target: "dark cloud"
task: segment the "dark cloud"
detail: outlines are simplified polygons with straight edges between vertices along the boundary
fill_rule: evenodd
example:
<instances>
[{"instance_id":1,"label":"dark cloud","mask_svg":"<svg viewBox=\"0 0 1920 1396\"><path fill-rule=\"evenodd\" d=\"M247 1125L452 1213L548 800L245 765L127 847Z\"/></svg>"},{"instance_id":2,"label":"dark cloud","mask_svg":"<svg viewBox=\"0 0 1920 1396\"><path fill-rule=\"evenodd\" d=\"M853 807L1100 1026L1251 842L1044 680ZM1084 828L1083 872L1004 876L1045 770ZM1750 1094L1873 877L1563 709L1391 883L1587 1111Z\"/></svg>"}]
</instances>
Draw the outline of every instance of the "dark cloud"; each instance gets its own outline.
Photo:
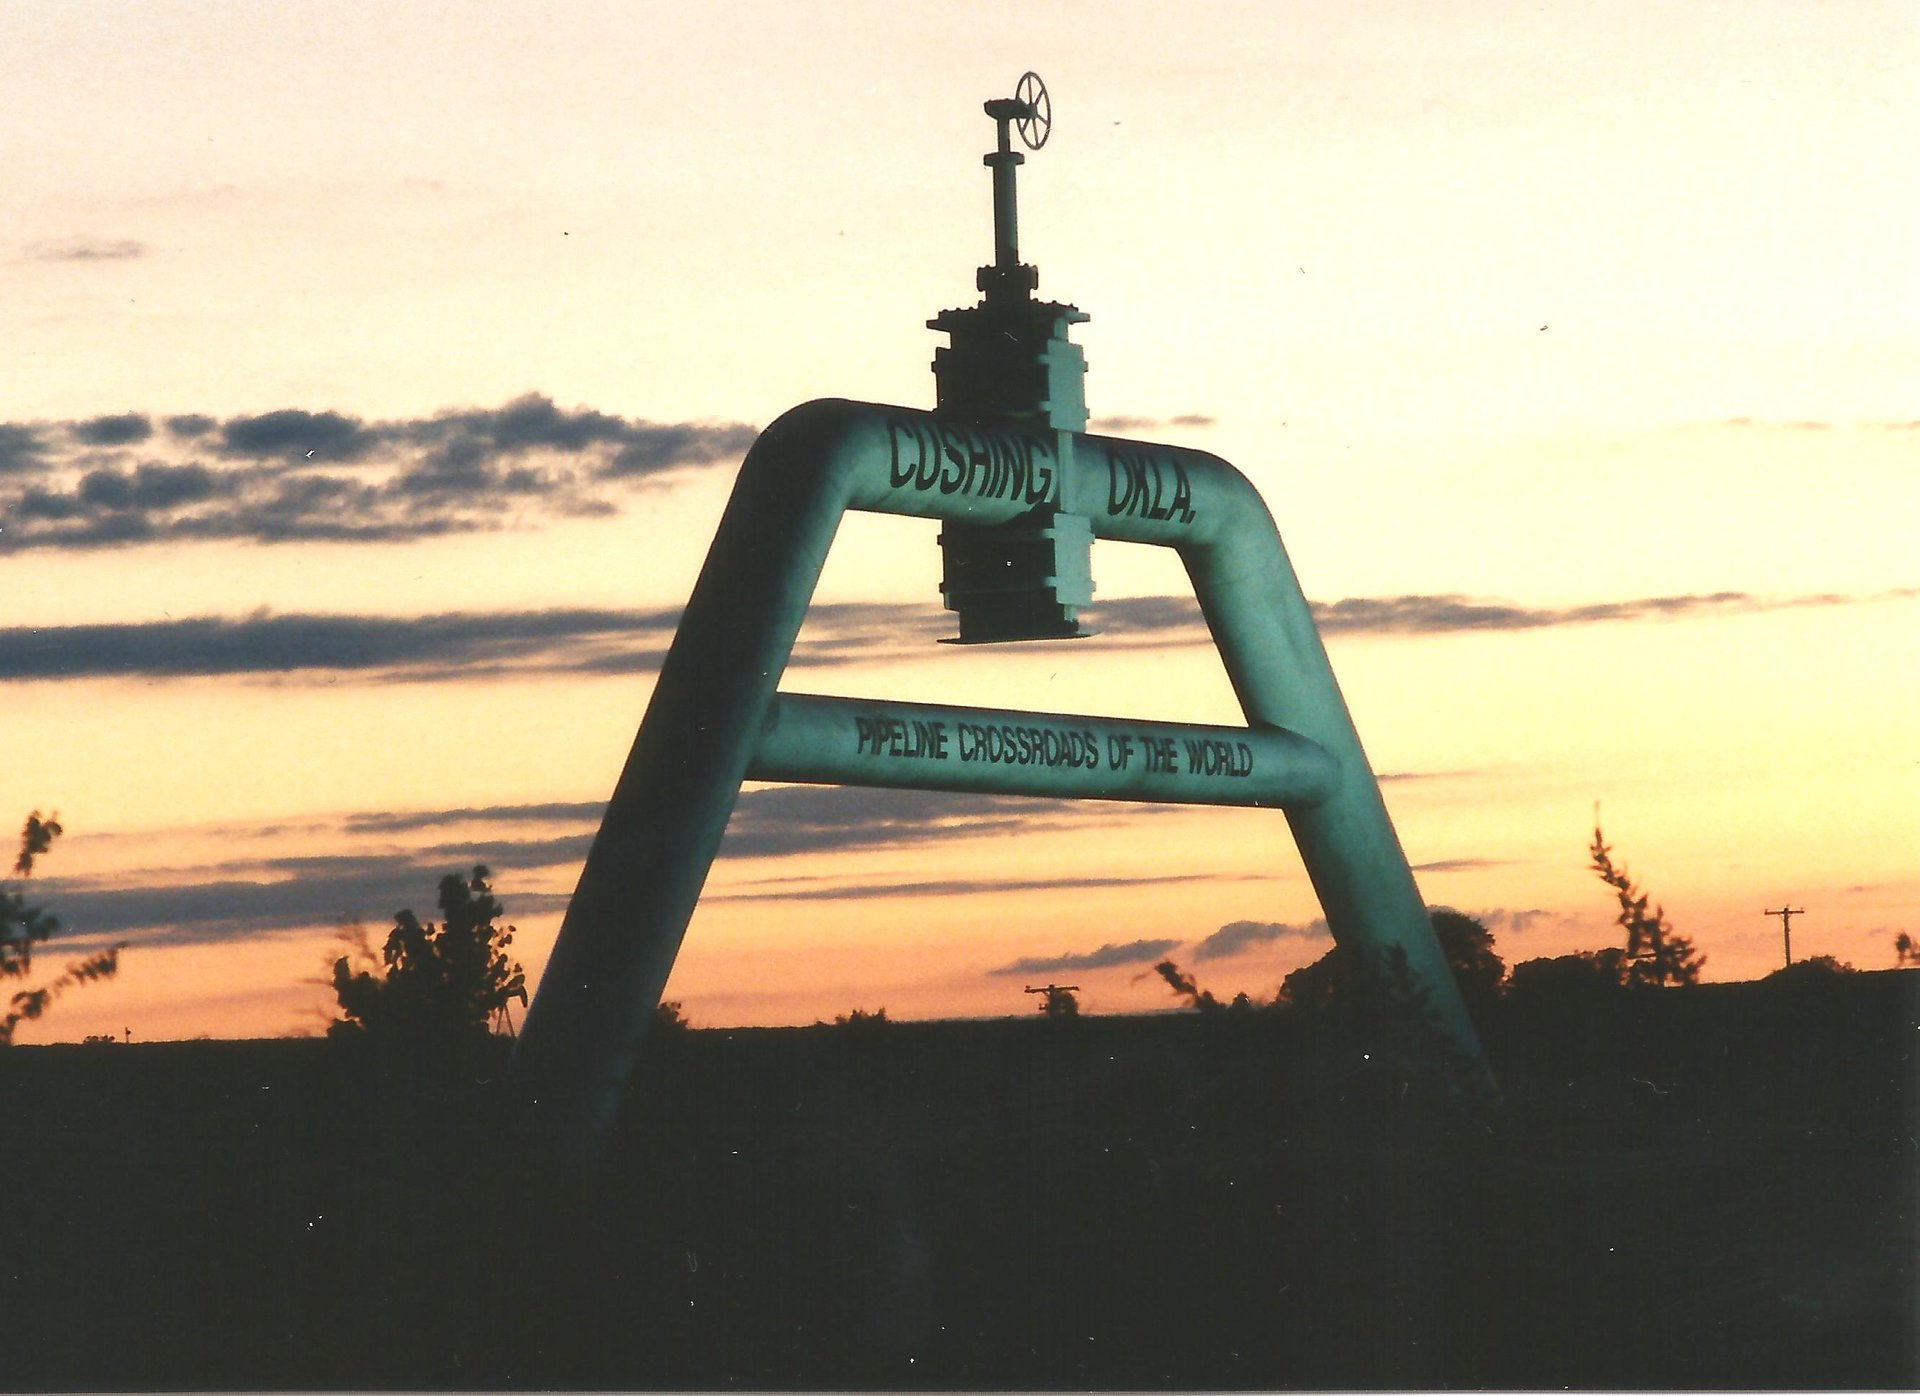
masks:
<instances>
[{"instance_id":1,"label":"dark cloud","mask_svg":"<svg viewBox=\"0 0 1920 1396\"><path fill-rule=\"evenodd\" d=\"M737 856L766 857L821 851L912 845L933 840L1007 834L1031 827L1046 816L1072 818L1070 802L998 796L831 786L779 786L743 790L728 827L723 851Z\"/></svg>"},{"instance_id":2,"label":"dark cloud","mask_svg":"<svg viewBox=\"0 0 1920 1396\"><path fill-rule=\"evenodd\" d=\"M387 924L404 907L432 919L438 879L483 863L496 873L495 886L511 918L563 907L567 898L554 894L515 894L496 874L514 865L481 849L443 858L406 854L294 859L295 870L261 865L252 876L216 876L202 881L168 885L81 885L50 879L44 890L47 905L60 917L63 928L57 944L64 951L79 953L122 942L138 947L208 943L345 923Z\"/></svg>"},{"instance_id":3,"label":"dark cloud","mask_svg":"<svg viewBox=\"0 0 1920 1396\"><path fill-rule=\"evenodd\" d=\"M657 672L678 622L678 608L620 611L580 608L533 612L450 613L404 617L256 613L246 617L202 617L148 622L0 628L0 681L141 676L276 675L321 671L355 673L380 679L428 682L510 674L571 673L598 675ZM930 605L919 612L858 602L815 606L792 657L793 668L825 667L889 657L888 645L928 649L947 624ZM151 473L144 467L130 475L100 471L89 489L112 500L201 487L192 474ZM23 497L17 511L21 518L61 517L79 507L72 496L33 493ZM120 513L129 527L140 522L138 513Z\"/></svg>"},{"instance_id":4,"label":"dark cloud","mask_svg":"<svg viewBox=\"0 0 1920 1396\"><path fill-rule=\"evenodd\" d=\"M1097 634L1128 642L1186 645L1208 642L1209 634L1197 600L1191 595L1164 595L1103 600L1097 601L1086 610L1087 623Z\"/></svg>"},{"instance_id":5,"label":"dark cloud","mask_svg":"<svg viewBox=\"0 0 1920 1396\"><path fill-rule=\"evenodd\" d=\"M202 464L172 465L145 462L131 472L102 469L88 472L81 480L72 499L80 505L113 512L165 510L211 498L218 492L218 478Z\"/></svg>"},{"instance_id":6,"label":"dark cloud","mask_svg":"<svg viewBox=\"0 0 1920 1396\"><path fill-rule=\"evenodd\" d=\"M424 681L512 669L567 668L613 644L640 645L658 662L677 620L677 611L555 611L477 614L458 613L406 618L262 614L241 618L197 618L135 624L105 624L0 630L0 680L100 677L274 674L317 670L370 672Z\"/></svg>"},{"instance_id":7,"label":"dark cloud","mask_svg":"<svg viewBox=\"0 0 1920 1396\"><path fill-rule=\"evenodd\" d=\"M1920 588L1903 588L1868 594L1823 593L1784 597L1766 597L1738 591L1674 595L1561 607L1536 607L1451 594L1346 599L1310 603L1316 625L1324 635L1460 633L1475 631L1510 631L1611 622L1739 614L1906 599L1920 594ZM1208 642L1208 634L1196 600L1180 596L1151 596L1102 601L1089 609L1090 624L1101 633L1131 642L1181 646Z\"/></svg>"},{"instance_id":8,"label":"dark cloud","mask_svg":"<svg viewBox=\"0 0 1920 1396\"><path fill-rule=\"evenodd\" d=\"M296 409L283 409L257 415L232 418L218 428L218 447L226 456L250 458L283 458L291 460L352 461L363 457L378 444L378 434L369 431L361 420L330 411L317 413Z\"/></svg>"},{"instance_id":9,"label":"dark cloud","mask_svg":"<svg viewBox=\"0 0 1920 1396\"><path fill-rule=\"evenodd\" d=\"M0 424L0 476L24 473L43 468L47 458L47 444L38 429L31 425L11 424Z\"/></svg>"},{"instance_id":10,"label":"dark cloud","mask_svg":"<svg viewBox=\"0 0 1920 1396\"><path fill-rule=\"evenodd\" d=\"M741 791L725 834L722 857L767 858L828 851L870 850L1052 830L1105 827L1117 821L1142 817L1142 809L1091 802L1029 797L814 785L752 785ZM596 827L605 807L603 802L555 802L428 811L355 814L341 825L349 835L417 833L460 825L547 822ZM550 841L496 843L494 857L524 859ZM842 895L836 880L831 889L764 891L764 897ZM566 862L564 840L553 843L552 862ZM781 879L783 888L794 889L794 880ZM746 895L762 898L762 891L749 888Z\"/></svg>"},{"instance_id":11,"label":"dark cloud","mask_svg":"<svg viewBox=\"0 0 1920 1396\"><path fill-rule=\"evenodd\" d=\"M1543 927L1563 927L1577 924L1576 918L1539 908L1525 909L1494 908L1467 913L1497 935L1509 933L1521 935Z\"/></svg>"},{"instance_id":12,"label":"dark cloud","mask_svg":"<svg viewBox=\"0 0 1920 1396\"><path fill-rule=\"evenodd\" d=\"M342 826L348 834L403 833L466 823L598 821L605 810L605 801L589 802L555 802L503 806L463 807L443 811L369 812L347 816Z\"/></svg>"},{"instance_id":13,"label":"dark cloud","mask_svg":"<svg viewBox=\"0 0 1920 1396\"><path fill-rule=\"evenodd\" d=\"M454 613L412 617L257 614L245 617L203 617L151 622L0 628L0 681L142 676L277 675L325 670L418 682L536 673L610 674L657 671L678 621L678 609L627 611L570 609L538 612ZM794 653L794 667L828 666L876 656L871 646L838 632L829 607L822 635L804 637ZM107 473L94 484L95 492L118 496L192 485L185 479L128 477ZM21 517L58 516L76 507L68 496L29 495L20 504Z\"/></svg>"},{"instance_id":14,"label":"dark cloud","mask_svg":"<svg viewBox=\"0 0 1920 1396\"><path fill-rule=\"evenodd\" d=\"M1026 879L961 878L897 883L850 883L835 887L816 887L779 891L738 891L708 894L714 901L841 901L962 896L1015 891L1049 891L1056 892L1218 881L1203 874L1156 876L1094 876Z\"/></svg>"},{"instance_id":15,"label":"dark cloud","mask_svg":"<svg viewBox=\"0 0 1920 1396\"><path fill-rule=\"evenodd\" d=\"M438 468L458 467L469 460L543 450L575 455L597 452L594 473L601 478L634 477L740 457L752 443L756 429L742 424L664 424L627 419L588 409L565 412L544 396L529 394L498 409L451 411L405 427L405 438L429 449L430 458Z\"/></svg>"},{"instance_id":16,"label":"dark cloud","mask_svg":"<svg viewBox=\"0 0 1920 1396\"><path fill-rule=\"evenodd\" d=\"M37 896L62 919L61 947L79 953L123 941L139 946L205 943L358 921L384 925L403 906L429 916L440 877L485 864L510 917L565 909L569 894L517 892L514 875L579 871L605 808L600 802L552 802L428 811L357 813L332 826L302 831L352 851L239 859L200 868L118 874L113 879L37 879ZM755 787L741 792L721 856L745 859L824 851L849 852L921 845L933 840L990 837L1077 821L1092 826L1110 814L1078 802L829 787ZM822 878L708 893L714 901L834 901L948 895L973 891L1050 890L1201 880L1195 877L1075 878L864 884ZM471 835L408 848L364 847L365 839L466 828ZM528 838L501 836L516 824L559 824L564 831Z\"/></svg>"},{"instance_id":17,"label":"dark cloud","mask_svg":"<svg viewBox=\"0 0 1920 1396\"><path fill-rule=\"evenodd\" d=\"M89 262L127 260L142 257L148 250L145 244L131 239L104 239L84 236L37 241L26 247L26 256L32 260L55 262Z\"/></svg>"},{"instance_id":18,"label":"dark cloud","mask_svg":"<svg viewBox=\"0 0 1920 1396\"><path fill-rule=\"evenodd\" d=\"M600 473L611 478L651 474L692 464L705 464L743 455L757 433L746 426L722 426L658 425L640 422Z\"/></svg>"},{"instance_id":19,"label":"dark cloud","mask_svg":"<svg viewBox=\"0 0 1920 1396\"><path fill-rule=\"evenodd\" d=\"M1521 630L1596 623L1740 614L1907 599L1920 594L1920 588L1902 588L1877 593L1848 595L1827 593L1785 597L1766 597L1735 591L1655 597L1564 607L1525 607L1517 604L1474 600L1457 595L1354 598L1314 605L1315 619L1323 633L1421 634L1489 630Z\"/></svg>"},{"instance_id":20,"label":"dark cloud","mask_svg":"<svg viewBox=\"0 0 1920 1396\"><path fill-rule=\"evenodd\" d=\"M1510 860L1502 860L1466 857L1462 858L1446 859L1411 865L1411 870L1417 873L1446 873L1476 870L1510 865Z\"/></svg>"},{"instance_id":21,"label":"dark cloud","mask_svg":"<svg viewBox=\"0 0 1920 1396\"><path fill-rule=\"evenodd\" d=\"M101 548L140 541L201 540L381 542L616 514L634 485L741 457L755 436L754 428L735 423L654 423L586 409L564 409L532 393L494 410L459 409L417 419L370 421L342 413L289 408L220 420L199 413L168 417L166 437L156 437L151 419L136 413L51 424L0 424L0 475L19 482L0 491L0 550ZM193 473L199 487L190 493L132 492L86 482L100 448L147 442L158 457L142 469Z\"/></svg>"},{"instance_id":22,"label":"dark cloud","mask_svg":"<svg viewBox=\"0 0 1920 1396\"><path fill-rule=\"evenodd\" d=\"M412 617L263 614L132 623L0 629L0 681L104 677L271 674L330 671L417 682L550 673L601 675L656 672L679 621L675 609L621 611L579 608L536 612L455 613ZM1915 599L1920 587L1869 594L1763 598L1732 592L1553 608L1531 608L1445 596L1353 599L1315 606L1323 631L1333 634L1428 634L1726 614ZM812 607L791 661L799 669L886 661L924 652L951 624L936 607L873 603L825 603ZM130 537L146 524L141 505L161 499L192 500L213 487L200 467L143 466L132 472L92 471L72 495L28 491L16 503L16 519L59 521L89 506ZM1208 638L1195 604L1187 598L1148 597L1108 601L1094 611L1096 629L1119 643L1156 648L1201 644ZM1406 780L1462 773L1388 773L1382 780Z\"/></svg>"},{"instance_id":23,"label":"dark cloud","mask_svg":"<svg viewBox=\"0 0 1920 1396\"><path fill-rule=\"evenodd\" d=\"M332 832L352 851L245 859L178 871L120 874L111 879L47 879L38 891L63 924L59 945L77 952L121 941L141 946L201 943L346 923L387 924L402 907L431 918L439 879L485 865L511 918L565 908L569 894L516 892L514 876L552 869L579 869L592 837L591 827L552 837L517 839L480 827L472 838L401 850L354 848L354 835L377 830L383 820L406 824L399 816L353 815L337 828L316 831L322 839ZM456 822L478 810L416 816L412 829ZM598 805L519 807L597 811Z\"/></svg>"},{"instance_id":24,"label":"dark cloud","mask_svg":"<svg viewBox=\"0 0 1920 1396\"><path fill-rule=\"evenodd\" d=\"M1181 942L1171 939L1143 939L1125 943L1107 943L1092 951L1063 953L1052 957L1026 957L986 972L996 976L1035 975L1098 969L1152 962L1176 948Z\"/></svg>"},{"instance_id":25,"label":"dark cloud","mask_svg":"<svg viewBox=\"0 0 1920 1396\"><path fill-rule=\"evenodd\" d=\"M1325 919L1316 919L1307 923L1269 923L1242 920L1226 924L1197 943L1192 954L1196 962L1233 957L1253 947L1285 940L1311 941L1315 942L1327 940L1330 934Z\"/></svg>"},{"instance_id":26,"label":"dark cloud","mask_svg":"<svg viewBox=\"0 0 1920 1396\"><path fill-rule=\"evenodd\" d=\"M1159 430L1169 427L1191 429L1211 427L1216 424L1216 419L1208 415L1196 413L1183 413L1164 418L1119 414L1092 418L1087 426L1090 432L1105 434L1130 434Z\"/></svg>"},{"instance_id":27,"label":"dark cloud","mask_svg":"<svg viewBox=\"0 0 1920 1396\"><path fill-rule=\"evenodd\" d=\"M90 446L115 446L137 443L147 439L154 433L151 421L144 414L130 412L122 414L102 416L71 424L69 429L76 440Z\"/></svg>"}]
</instances>

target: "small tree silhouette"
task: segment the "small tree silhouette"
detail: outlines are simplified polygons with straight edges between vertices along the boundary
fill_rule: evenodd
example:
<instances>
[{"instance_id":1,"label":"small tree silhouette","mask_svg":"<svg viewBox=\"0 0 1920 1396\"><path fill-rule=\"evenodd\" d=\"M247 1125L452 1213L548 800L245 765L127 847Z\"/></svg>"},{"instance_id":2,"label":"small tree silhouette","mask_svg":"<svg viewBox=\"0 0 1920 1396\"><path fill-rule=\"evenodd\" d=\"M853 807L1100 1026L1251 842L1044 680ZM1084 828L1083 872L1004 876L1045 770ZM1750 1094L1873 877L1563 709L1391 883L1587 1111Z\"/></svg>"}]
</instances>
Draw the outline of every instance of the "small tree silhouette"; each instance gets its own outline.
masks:
<instances>
[{"instance_id":1,"label":"small tree silhouette","mask_svg":"<svg viewBox=\"0 0 1920 1396\"><path fill-rule=\"evenodd\" d=\"M0 978L24 978L32 972L33 947L59 931L59 920L43 908L25 903L24 894L0 889ZM58 976L37 988L15 992L0 1022L0 1046L11 1045L19 1023L39 1018L67 989L115 975L120 946L115 946L70 964ZM26 819L13 872L23 879L31 875L35 862L64 831L56 815L43 820L36 809Z\"/></svg>"},{"instance_id":2,"label":"small tree silhouette","mask_svg":"<svg viewBox=\"0 0 1920 1396\"><path fill-rule=\"evenodd\" d=\"M1829 981L1837 977L1857 973L1854 966L1831 955L1820 955L1802 959L1774 971L1765 976L1768 981L1781 981L1793 983L1805 983Z\"/></svg>"},{"instance_id":3,"label":"small tree silhouette","mask_svg":"<svg viewBox=\"0 0 1920 1396\"><path fill-rule=\"evenodd\" d=\"M1895 935L1896 968L1920 967L1920 947L1911 935L1903 931Z\"/></svg>"},{"instance_id":4,"label":"small tree silhouette","mask_svg":"<svg viewBox=\"0 0 1920 1396\"><path fill-rule=\"evenodd\" d=\"M1495 949L1494 937L1488 927L1476 918L1448 908L1429 908L1429 919L1469 1015L1477 1021L1483 1021L1486 1010L1500 995L1506 975L1505 962Z\"/></svg>"},{"instance_id":5,"label":"small tree silhouette","mask_svg":"<svg viewBox=\"0 0 1920 1396\"><path fill-rule=\"evenodd\" d=\"M1153 968L1168 984L1175 994L1187 1000L1192 1008L1203 1013L1221 1012L1223 1006L1210 991L1200 989L1195 979L1169 958L1156 963Z\"/></svg>"},{"instance_id":6,"label":"small tree silhouette","mask_svg":"<svg viewBox=\"0 0 1920 1396\"><path fill-rule=\"evenodd\" d=\"M1630 880L1624 867L1615 866L1597 819L1590 851L1591 867L1615 891L1621 910L1616 922L1626 931L1626 977L1629 984L1656 987L1697 984L1705 959L1697 953L1690 939L1675 934L1658 904L1648 911L1649 897Z\"/></svg>"},{"instance_id":7,"label":"small tree silhouette","mask_svg":"<svg viewBox=\"0 0 1920 1396\"><path fill-rule=\"evenodd\" d=\"M485 1041L495 1016L512 1000L527 1001L523 971L505 955L516 928L496 924L504 909L492 894L485 866L476 866L468 879L448 874L439 885L438 902L444 921L438 926L421 923L410 909L399 912L381 955L385 973L354 969L347 956L334 965L333 986L343 1017L328 1028L330 1037L365 1037L384 1045L423 1048L468 1047Z\"/></svg>"}]
</instances>

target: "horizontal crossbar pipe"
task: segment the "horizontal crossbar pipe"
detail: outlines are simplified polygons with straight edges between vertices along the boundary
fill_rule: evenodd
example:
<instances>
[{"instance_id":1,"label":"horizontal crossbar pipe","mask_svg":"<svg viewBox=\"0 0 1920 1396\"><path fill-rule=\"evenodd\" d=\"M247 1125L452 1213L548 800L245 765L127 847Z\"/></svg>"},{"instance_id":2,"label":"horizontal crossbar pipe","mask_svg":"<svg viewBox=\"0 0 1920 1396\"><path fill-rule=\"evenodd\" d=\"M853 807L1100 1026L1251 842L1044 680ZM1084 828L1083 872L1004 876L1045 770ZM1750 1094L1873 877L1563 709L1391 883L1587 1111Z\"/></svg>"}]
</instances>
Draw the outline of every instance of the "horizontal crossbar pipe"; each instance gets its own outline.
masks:
<instances>
[{"instance_id":1,"label":"horizontal crossbar pipe","mask_svg":"<svg viewBox=\"0 0 1920 1396\"><path fill-rule=\"evenodd\" d=\"M1053 797L1267 808L1297 808L1321 802L1339 782L1339 767L1319 745L1286 729L1207 726L779 693L774 696L747 778L755 780Z\"/></svg>"}]
</instances>

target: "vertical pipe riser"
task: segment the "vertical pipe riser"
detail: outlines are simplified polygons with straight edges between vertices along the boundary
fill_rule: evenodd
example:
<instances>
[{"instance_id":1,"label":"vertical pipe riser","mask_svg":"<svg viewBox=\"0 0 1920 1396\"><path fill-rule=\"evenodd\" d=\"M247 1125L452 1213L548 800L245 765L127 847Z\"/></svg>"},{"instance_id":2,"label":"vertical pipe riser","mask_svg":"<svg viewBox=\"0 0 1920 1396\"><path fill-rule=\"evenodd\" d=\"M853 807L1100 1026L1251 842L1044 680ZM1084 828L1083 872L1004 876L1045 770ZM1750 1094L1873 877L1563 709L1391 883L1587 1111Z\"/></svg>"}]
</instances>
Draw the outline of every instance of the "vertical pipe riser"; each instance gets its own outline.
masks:
<instances>
[{"instance_id":1,"label":"vertical pipe riser","mask_svg":"<svg viewBox=\"0 0 1920 1396\"><path fill-rule=\"evenodd\" d=\"M588 1163L611 1129L653 1007L658 1003L721 839L845 504L842 480L816 468L818 456L837 450L830 432L768 430L750 452L660 673L652 698L593 844L517 1046L513 1072L533 1111L536 1141Z\"/></svg>"}]
</instances>

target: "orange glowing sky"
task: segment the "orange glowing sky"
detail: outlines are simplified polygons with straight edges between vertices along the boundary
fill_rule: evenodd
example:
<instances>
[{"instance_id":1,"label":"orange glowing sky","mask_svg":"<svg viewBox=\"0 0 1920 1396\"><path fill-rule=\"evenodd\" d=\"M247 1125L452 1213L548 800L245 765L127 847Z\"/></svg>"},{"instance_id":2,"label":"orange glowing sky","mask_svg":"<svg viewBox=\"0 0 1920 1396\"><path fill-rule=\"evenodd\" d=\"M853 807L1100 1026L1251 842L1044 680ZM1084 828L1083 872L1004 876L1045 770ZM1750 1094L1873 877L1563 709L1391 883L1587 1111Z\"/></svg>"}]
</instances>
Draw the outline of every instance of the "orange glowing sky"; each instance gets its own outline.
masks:
<instances>
[{"instance_id":1,"label":"orange glowing sky","mask_svg":"<svg viewBox=\"0 0 1920 1396\"><path fill-rule=\"evenodd\" d=\"M31 887L70 927L43 957L124 940L119 979L67 998L22 1040L292 1033L320 1027L340 928L430 906L438 875L484 860L537 969L751 431L813 396L931 404L929 314L966 302L989 243L985 100L1035 68L1054 93L1054 137L1022 170L1022 250L1048 295L1081 305L1095 426L1214 450L1256 481L1279 520L1427 900L1487 916L1508 962L1612 942L1611 903L1584 863L1596 801L1615 849L1726 979L1778 965L1777 904L1805 905L1794 949L1883 967L1896 931L1920 932L1920 261L1919 24L1910 5L1110 5L198 4L13 4L0 12L9 190L0 236L0 819L57 808L68 829ZM1170 952L1217 993L1267 993L1327 943L1278 814L750 788L669 988L698 1023L801 1022L883 1004L893 1016L1024 1012L1023 984L1071 975L1093 1011L1166 1005L1140 971ZM1191 622L1142 631L1125 603L1186 593L1174 559L1111 543L1094 554L1107 635L1069 647L943 648L932 525L856 517L844 527L787 687L807 691L1216 722L1238 718L1223 673Z\"/></svg>"}]
</instances>

